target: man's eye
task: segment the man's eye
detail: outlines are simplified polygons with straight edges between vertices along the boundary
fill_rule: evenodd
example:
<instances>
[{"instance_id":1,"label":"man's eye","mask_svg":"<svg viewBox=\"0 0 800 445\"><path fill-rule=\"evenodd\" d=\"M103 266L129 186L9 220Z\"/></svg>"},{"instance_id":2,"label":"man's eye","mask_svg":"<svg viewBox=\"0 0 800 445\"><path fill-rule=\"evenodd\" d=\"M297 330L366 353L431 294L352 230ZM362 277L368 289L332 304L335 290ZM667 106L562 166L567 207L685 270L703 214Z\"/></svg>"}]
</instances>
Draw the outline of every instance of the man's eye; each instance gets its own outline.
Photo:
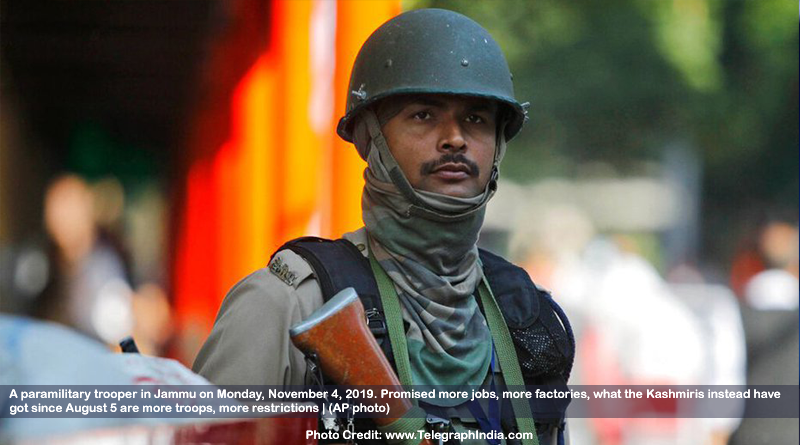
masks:
<instances>
[{"instance_id":1,"label":"man's eye","mask_svg":"<svg viewBox=\"0 0 800 445\"><path fill-rule=\"evenodd\" d=\"M472 114L467 117L467 122L474 123L484 123L485 121L481 116L473 114Z\"/></svg>"},{"instance_id":2,"label":"man's eye","mask_svg":"<svg viewBox=\"0 0 800 445\"><path fill-rule=\"evenodd\" d=\"M431 116L429 112L425 111L421 111L416 113L411 116L415 119L420 120L426 120L430 118Z\"/></svg>"}]
</instances>

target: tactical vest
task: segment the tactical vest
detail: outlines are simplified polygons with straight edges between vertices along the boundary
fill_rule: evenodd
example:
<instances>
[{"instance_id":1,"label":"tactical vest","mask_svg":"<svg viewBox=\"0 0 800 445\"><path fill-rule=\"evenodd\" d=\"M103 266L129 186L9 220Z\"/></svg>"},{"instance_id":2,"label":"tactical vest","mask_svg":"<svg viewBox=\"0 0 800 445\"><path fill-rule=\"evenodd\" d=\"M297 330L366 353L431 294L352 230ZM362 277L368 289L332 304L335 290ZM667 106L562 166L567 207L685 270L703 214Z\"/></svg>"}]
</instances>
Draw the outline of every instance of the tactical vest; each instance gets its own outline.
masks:
<instances>
[{"instance_id":1,"label":"tactical vest","mask_svg":"<svg viewBox=\"0 0 800 445\"><path fill-rule=\"evenodd\" d=\"M479 256L487 279L512 337L526 385L546 385L566 392L575 352L575 344L572 329L564 312L547 292L535 286L526 272L502 258L479 248ZM306 260L313 270L321 288L323 300L327 301L344 288L354 287L364 307L369 327L392 367L396 369L394 358L378 287L368 260L356 246L344 239L330 240L314 237L303 237L285 243L278 251L286 249L291 250ZM530 399L531 410L536 421L537 431L542 431L551 427L562 427L568 402L551 399L544 400Z\"/></svg>"}]
</instances>

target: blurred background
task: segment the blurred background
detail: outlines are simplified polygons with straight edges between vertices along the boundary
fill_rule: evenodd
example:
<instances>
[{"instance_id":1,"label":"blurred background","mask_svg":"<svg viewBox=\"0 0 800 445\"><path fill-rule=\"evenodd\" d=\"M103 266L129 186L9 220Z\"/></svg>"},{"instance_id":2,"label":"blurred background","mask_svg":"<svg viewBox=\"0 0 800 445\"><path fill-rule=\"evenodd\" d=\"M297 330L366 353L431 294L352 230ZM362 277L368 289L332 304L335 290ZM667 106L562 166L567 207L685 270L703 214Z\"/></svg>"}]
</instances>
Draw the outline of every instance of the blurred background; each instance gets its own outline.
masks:
<instances>
[{"instance_id":1,"label":"blurred background","mask_svg":"<svg viewBox=\"0 0 800 445\"><path fill-rule=\"evenodd\" d=\"M286 240L307 234L335 237L361 226L360 198L364 165L353 149L335 136L335 125L343 110L350 68L360 45L377 26L403 10L439 6L466 14L487 28L507 54L519 100L531 102L529 123L511 144L502 169L500 190L490 206L480 244L524 266L536 282L551 290L571 318L579 347L572 384L798 384L798 3L786 0L672 0L556 1L242 0L50 1L2 0L0 14L0 311L61 322L114 347L120 338L132 334L145 354L173 357L189 366L211 327L223 295L237 280L266 264L271 253ZM572 420L573 444L682 443L798 443L798 419Z\"/></svg>"}]
</instances>

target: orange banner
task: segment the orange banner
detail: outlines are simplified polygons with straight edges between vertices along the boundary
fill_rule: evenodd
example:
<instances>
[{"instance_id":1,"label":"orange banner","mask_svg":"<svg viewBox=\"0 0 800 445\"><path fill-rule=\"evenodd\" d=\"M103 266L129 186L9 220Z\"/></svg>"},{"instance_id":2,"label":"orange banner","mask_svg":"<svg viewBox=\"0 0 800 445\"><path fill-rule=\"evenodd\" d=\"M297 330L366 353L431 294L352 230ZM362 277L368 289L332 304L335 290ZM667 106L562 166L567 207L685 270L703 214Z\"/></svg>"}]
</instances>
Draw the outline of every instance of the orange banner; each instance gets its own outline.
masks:
<instances>
[{"instance_id":1,"label":"orange banner","mask_svg":"<svg viewBox=\"0 0 800 445\"><path fill-rule=\"evenodd\" d=\"M233 4L230 11L241 28L220 37L213 49L211 73L231 74L232 66L247 62L247 55L253 52L255 61L229 85L212 78L210 96L229 102L204 105L230 108L226 114L212 111L197 114L193 135L189 135L189 162L178 219L173 288L179 324L188 332L208 333L225 292L247 274L266 265L272 252L287 240L308 234L335 238L362 225L360 202L365 164L351 145L340 140L335 133L336 124L344 111L350 70L360 47L375 28L401 11L399 0L354 0L333 2L325 0L272 1L266 4L253 0ZM227 127L227 138L216 148L204 146L203 135L218 133L204 126ZM188 340L188 350L176 355L189 361L202 338ZM240 48L250 42L252 50Z\"/></svg>"}]
</instances>

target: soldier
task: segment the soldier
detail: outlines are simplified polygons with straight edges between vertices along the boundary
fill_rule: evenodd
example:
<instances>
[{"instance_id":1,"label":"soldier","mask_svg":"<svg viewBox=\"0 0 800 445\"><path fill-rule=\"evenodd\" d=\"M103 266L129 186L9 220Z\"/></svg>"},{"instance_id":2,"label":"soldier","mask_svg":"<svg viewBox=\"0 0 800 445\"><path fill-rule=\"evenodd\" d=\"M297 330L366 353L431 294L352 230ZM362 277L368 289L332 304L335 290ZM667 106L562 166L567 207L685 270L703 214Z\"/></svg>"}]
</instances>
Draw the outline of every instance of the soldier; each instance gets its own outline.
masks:
<instances>
[{"instance_id":1,"label":"soldier","mask_svg":"<svg viewBox=\"0 0 800 445\"><path fill-rule=\"evenodd\" d=\"M523 270L476 246L488 201L494 194L506 144L521 128L526 117L525 107L514 98L511 75L502 51L486 30L466 16L445 10L425 9L406 12L384 24L370 36L359 52L352 71L346 113L338 124L338 135L353 144L367 164L362 202L364 227L335 241L307 238L290 241L274 254L268 266L243 279L226 295L211 334L197 358L193 369L216 384L301 385L306 382L307 365L302 353L291 345L288 330L345 287L355 287L365 307L370 327L393 365L405 364L411 375L399 375L405 385L470 385L474 388L498 382L559 385L565 388L574 355L574 342L566 317L546 292L536 288ZM482 417L464 399L446 402L428 401L427 409L444 418L455 418L453 428L470 428L469 422ZM539 419L537 413L555 408L531 404L541 443L554 442L563 432L563 405L561 419ZM403 323L407 340L400 346L386 335L387 322ZM517 424L505 422L502 429L532 430L531 414L516 413ZM383 309L383 297L400 301L400 314ZM483 430L501 428L490 421L474 425ZM376 278L392 285L379 287ZM495 316L488 306L499 308Z\"/></svg>"}]
</instances>

